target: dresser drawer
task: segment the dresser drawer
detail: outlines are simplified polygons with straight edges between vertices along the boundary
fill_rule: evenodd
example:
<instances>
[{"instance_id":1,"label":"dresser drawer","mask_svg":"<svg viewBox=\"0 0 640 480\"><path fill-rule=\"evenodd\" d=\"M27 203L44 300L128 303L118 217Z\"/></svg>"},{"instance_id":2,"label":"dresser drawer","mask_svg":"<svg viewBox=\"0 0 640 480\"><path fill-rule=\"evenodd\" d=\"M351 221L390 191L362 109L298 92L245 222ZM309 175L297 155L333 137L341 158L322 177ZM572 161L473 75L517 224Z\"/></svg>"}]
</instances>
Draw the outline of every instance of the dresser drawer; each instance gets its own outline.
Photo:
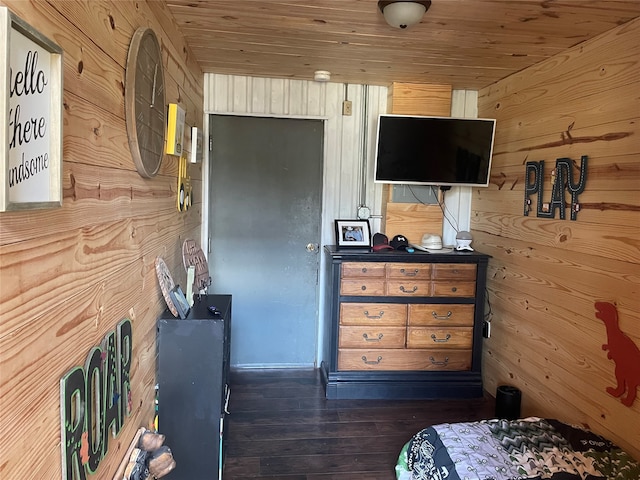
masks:
<instances>
[{"instance_id":1,"label":"dresser drawer","mask_svg":"<svg viewBox=\"0 0 640 480\"><path fill-rule=\"evenodd\" d=\"M339 331L339 347L364 348L368 349L373 348L404 348L406 340L406 331L405 327L371 326L340 326Z\"/></svg>"},{"instance_id":2,"label":"dresser drawer","mask_svg":"<svg viewBox=\"0 0 640 480\"><path fill-rule=\"evenodd\" d=\"M474 322L474 314L475 306L472 304L412 304L408 306L408 325L451 326L472 326Z\"/></svg>"},{"instance_id":3,"label":"dresser drawer","mask_svg":"<svg viewBox=\"0 0 640 480\"><path fill-rule=\"evenodd\" d=\"M340 304L340 325L374 325L397 326L402 326L406 325L407 319L407 306L403 304L362 303L351 303L345 302Z\"/></svg>"},{"instance_id":4,"label":"dresser drawer","mask_svg":"<svg viewBox=\"0 0 640 480\"><path fill-rule=\"evenodd\" d=\"M385 295L385 283L384 279L371 279L364 278L360 279L342 279L340 285L340 295L365 296L380 296Z\"/></svg>"},{"instance_id":5,"label":"dresser drawer","mask_svg":"<svg viewBox=\"0 0 640 480\"><path fill-rule=\"evenodd\" d=\"M433 286L432 295L438 297L475 297L476 286L475 282L451 281L434 281Z\"/></svg>"},{"instance_id":6,"label":"dresser drawer","mask_svg":"<svg viewBox=\"0 0 640 480\"><path fill-rule=\"evenodd\" d=\"M427 280L431 279L431 264L401 263L387 263L385 269L387 278L394 279L404 279Z\"/></svg>"},{"instance_id":7,"label":"dresser drawer","mask_svg":"<svg viewBox=\"0 0 640 480\"><path fill-rule=\"evenodd\" d=\"M341 278L356 278L354 277L363 278L384 278L385 274L385 263L365 262L346 262L341 265Z\"/></svg>"},{"instance_id":8,"label":"dresser drawer","mask_svg":"<svg viewBox=\"0 0 640 480\"><path fill-rule=\"evenodd\" d=\"M448 328L426 327L408 327L407 336L407 348L441 348L446 349L450 348L457 349L471 349L473 341L473 327L454 327Z\"/></svg>"},{"instance_id":9,"label":"dresser drawer","mask_svg":"<svg viewBox=\"0 0 640 480\"><path fill-rule=\"evenodd\" d=\"M351 370L360 371L367 370L390 371L407 371L411 370L420 371L430 370L435 371L462 371L471 369L471 350L448 350L444 349L424 350L390 349L360 349L340 348L338 352L338 370Z\"/></svg>"},{"instance_id":10,"label":"dresser drawer","mask_svg":"<svg viewBox=\"0 0 640 480\"><path fill-rule=\"evenodd\" d=\"M424 296L430 296L431 282L427 280L414 280L410 279L404 280L388 279L386 283L386 295L391 296L403 296L407 297Z\"/></svg>"},{"instance_id":11,"label":"dresser drawer","mask_svg":"<svg viewBox=\"0 0 640 480\"><path fill-rule=\"evenodd\" d=\"M438 280L444 279L445 280L459 280L476 281L476 272L477 266L474 264L434 264L432 270L432 278Z\"/></svg>"}]
</instances>

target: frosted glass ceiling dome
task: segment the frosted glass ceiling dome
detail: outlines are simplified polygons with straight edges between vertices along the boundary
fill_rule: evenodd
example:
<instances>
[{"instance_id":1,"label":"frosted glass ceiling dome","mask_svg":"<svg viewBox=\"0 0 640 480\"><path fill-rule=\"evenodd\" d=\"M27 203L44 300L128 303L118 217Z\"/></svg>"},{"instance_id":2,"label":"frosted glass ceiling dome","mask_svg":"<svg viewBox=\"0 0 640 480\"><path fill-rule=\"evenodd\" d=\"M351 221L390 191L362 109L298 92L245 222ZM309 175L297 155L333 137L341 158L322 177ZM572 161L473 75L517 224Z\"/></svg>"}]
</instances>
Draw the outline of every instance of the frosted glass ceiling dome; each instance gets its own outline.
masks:
<instances>
[{"instance_id":1,"label":"frosted glass ceiling dome","mask_svg":"<svg viewBox=\"0 0 640 480\"><path fill-rule=\"evenodd\" d=\"M404 29L415 24L419 23L425 13L431 5L431 0L410 1L404 0L379 0L378 5L387 23L396 28Z\"/></svg>"}]
</instances>

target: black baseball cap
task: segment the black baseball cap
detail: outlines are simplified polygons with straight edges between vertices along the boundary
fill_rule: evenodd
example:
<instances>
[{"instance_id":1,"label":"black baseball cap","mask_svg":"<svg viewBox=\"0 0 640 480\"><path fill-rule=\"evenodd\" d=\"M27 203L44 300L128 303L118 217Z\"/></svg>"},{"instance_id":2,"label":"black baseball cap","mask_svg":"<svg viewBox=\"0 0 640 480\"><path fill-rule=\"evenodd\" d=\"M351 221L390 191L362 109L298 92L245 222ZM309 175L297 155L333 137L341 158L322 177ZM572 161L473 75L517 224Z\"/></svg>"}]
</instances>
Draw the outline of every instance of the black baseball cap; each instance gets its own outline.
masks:
<instances>
[{"instance_id":1,"label":"black baseball cap","mask_svg":"<svg viewBox=\"0 0 640 480\"><path fill-rule=\"evenodd\" d=\"M393 239L389 242L390 246L396 250L402 250L406 251L406 249L410 246L406 237L402 235L397 235L393 237Z\"/></svg>"}]
</instances>

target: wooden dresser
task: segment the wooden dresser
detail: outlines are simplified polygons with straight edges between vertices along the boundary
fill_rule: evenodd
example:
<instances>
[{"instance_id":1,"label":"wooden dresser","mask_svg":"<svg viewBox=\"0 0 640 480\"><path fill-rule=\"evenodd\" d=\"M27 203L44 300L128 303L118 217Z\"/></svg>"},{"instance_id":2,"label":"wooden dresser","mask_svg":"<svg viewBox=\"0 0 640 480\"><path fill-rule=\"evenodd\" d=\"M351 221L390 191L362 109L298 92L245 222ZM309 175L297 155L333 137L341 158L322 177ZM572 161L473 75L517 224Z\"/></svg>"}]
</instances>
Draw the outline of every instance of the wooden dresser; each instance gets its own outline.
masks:
<instances>
[{"instance_id":1,"label":"wooden dresser","mask_svg":"<svg viewBox=\"0 0 640 480\"><path fill-rule=\"evenodd\" d=\"M483 314L488 256L475 252L428 253L384 252L376 253L365 249L339 250L332 245L324 248L327 275L322 372L325 380L327 398L465 398L482 396L481 361Z\"/></svg>"}]
</instances>

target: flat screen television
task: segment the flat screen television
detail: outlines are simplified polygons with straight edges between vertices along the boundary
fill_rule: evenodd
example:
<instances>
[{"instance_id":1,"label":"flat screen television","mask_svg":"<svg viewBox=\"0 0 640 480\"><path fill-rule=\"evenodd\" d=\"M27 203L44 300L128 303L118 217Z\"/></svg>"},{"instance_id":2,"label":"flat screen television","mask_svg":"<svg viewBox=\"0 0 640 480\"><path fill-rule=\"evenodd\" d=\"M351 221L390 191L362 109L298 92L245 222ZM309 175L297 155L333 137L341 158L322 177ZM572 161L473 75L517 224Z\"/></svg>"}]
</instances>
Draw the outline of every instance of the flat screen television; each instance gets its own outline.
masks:
<instances>
[{"instance_id":1,"label":"flat screen television","mask_svg":"<svg viewBox=\"0 0 640 480\"><path fill-rule=\"evenodd\" d=\"M389 183L446 186L488 186L489 182L495 127L495 120L463 118L382 114L379 118L377 132L375 172L374 182Z\"/></svg>"}]
</instances>

